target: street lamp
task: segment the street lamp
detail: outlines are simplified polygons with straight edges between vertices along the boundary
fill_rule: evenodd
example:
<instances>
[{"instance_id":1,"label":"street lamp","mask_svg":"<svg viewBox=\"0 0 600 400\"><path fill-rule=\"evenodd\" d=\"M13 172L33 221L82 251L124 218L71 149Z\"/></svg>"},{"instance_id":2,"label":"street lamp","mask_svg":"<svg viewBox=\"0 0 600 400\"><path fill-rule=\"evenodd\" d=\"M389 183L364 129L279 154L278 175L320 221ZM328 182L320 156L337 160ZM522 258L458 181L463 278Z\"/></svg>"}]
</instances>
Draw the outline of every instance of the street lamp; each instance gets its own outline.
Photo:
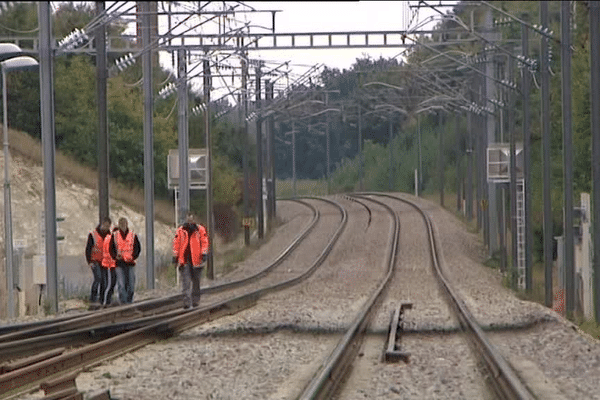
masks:
<instances>
[{"instance_id":1,"label":"street lamp","mask_svg":"<svg viewBox=\"0 0 600 400\"><path fill-rule=\"evenodd\" d=\"M6 273L7 277L8 315L9 319L14 317L14 307L13 290L14 286L13 277L13 251L12 228L11 202L10 185L9 162L8 133L7 108L7 91L6 74L12 71L37 70L38 66L38 62L31 57L25 56L13 57L0 62L2 73L3 105L3 130L4 170L4 200L5 222ZM9 50L8 54L13 54L14 48L8 47L4 44L0 46L0 53L3 47Z\"/></svg>"},{"instance_id":2,"label":"street lamp","mask_svg":"<svg viewBox=\"0 0 600 400\"><path fill-rule=\"evenodd\" d=\"M19 56L23 53L19 46L16 45L11 43L0 43L0 61L7 60L7 59Z\"/></svg>"}]
</instances>

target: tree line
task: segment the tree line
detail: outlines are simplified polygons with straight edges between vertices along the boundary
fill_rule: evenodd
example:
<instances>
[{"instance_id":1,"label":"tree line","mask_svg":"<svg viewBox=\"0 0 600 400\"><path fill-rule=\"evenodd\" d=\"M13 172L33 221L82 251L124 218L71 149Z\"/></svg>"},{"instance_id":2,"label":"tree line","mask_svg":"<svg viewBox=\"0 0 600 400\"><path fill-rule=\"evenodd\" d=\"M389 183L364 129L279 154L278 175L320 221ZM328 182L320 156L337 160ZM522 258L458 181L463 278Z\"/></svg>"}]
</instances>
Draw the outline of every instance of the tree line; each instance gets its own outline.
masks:
<instances>
[{"instance_id":1,"label":"tree line","mask_svg":"<svg viewBox=\"0 0 600 400\"><path fill-rule=\"evenodd\" d=\"M298 179L324 179L328 171L327 132L329 137L329 166L333 191L357 190L362 159L365 190L414 191L414 171L419 168L422 188L431 194L436 191L442 178L448 188L464 187L467 161L472 144L467 140L465 114L459 111L439 113L428 99L441 97L441 93L469 92L473 83L468 72L459 68L439 52L444 52L467 62L466 54L477 55L484 46L479 42L456 44L451 41L467 34L464 25L484 26L485 8L468 2L459 2L450 13L457 18L443 18L434 29L439 33L419 38L419 43L398 58L386 59L357 58L354 64L343 70L324 68L317 80L291 89L290 99L297 93L314 92L313 98L338 111L310 117L317 109L306 109L305 115L280 113L275 122L275 162L277 179L289 179L292 175L292 127L295 132L297 158L296 171ZM87 164L96 166L97 115L94 56L74 54L55 58L56 147ZM108 80L108 104L111 176L130 185L143 185L143 96L140 81L142 74L140 65L136 64ZM586 2L574 2L572 81L573 98L574 166L573 182L575 194L591 191L589 20ZM215 119L216 114L231 107L225 102L214 104L212 126L214 163L215 199L218 204L238 210L242 200L241 190L244 129L233 119ZM562 231L562 128L559 42L554 40L550 42L553 56L551 63L552 201L555 233ZM9 74L9 125L40 138L39 81L35 73ZM154 103L154 137L155 191L157 196L168 197L166 166L168 150L177 147L177 124L175 95ZM532 73L534 84L530 99L530 122L532 138L533 231L542 233L542 193L541 136L539 70ZM20 2L0 13L0 36L30 36L37 27L36 3ZM96 12L86 3L62 3L53 16L54 35L60 38L89 22ZM538 2L499 1L493 5L532 24L540 22ZM204 116L190 116L190 147L204 147ZM494 27L501 35L498 45L507 46L520 40L521 28L518 23ZM520 138L523 118L521 100L517 95L515 106L515 125L510 127L503 121L504 139L510 128ZM559 2L550 2L550 29L560 33ZM169 72L159 67L154 69L155 94L169 79ZM530 57L540 62L539 36L532 34L530 40ZM111 36L121 34L126 27L117 21L108 28ZM254 138L250 137L250 169L255 172ZM190 104L200 104L202 96L190 88ZM193 196L192 201L201 209L204 196ZM359 143L359 107L361 114L360 123L363 142ZM444 161L443 175L438 172L441 156ZM436 42L438 53L427 45ZM503 14L493 11L494 18L502 18ZM374 81L389 85L365 85ZM117 56L109 54L109 65ZM518 45L509 49L518 54ZM537 250L541 255L541 238Z\"/></svg>"}]
</instances>

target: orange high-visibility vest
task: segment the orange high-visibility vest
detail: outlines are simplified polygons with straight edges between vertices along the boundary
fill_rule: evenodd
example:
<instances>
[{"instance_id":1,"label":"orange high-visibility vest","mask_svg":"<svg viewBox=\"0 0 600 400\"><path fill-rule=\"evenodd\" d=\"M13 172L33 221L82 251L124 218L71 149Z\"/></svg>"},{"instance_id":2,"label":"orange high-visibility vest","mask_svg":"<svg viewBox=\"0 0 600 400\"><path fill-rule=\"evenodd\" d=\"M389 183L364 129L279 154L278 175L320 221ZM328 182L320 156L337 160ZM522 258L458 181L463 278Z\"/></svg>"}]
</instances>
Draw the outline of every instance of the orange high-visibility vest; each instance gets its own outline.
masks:
<instances>
[{"instance_id":1,"label":"orange high-visibility vest","mask_svg":"<svg viewBox=\"0 0 600 400\"><path fill-rule=\"evenodd\" d=\"M202 255L208 253L208 239L205 228L201 225L197 225L198 229L194 231L189 239L192 262L193 266L196 267L200 266L202 262ZM188 242L188 233L181 225L177 230L173 242L173 254L177 259L178 264L185 264L185 252Z\"/></svg>"},{"instance_id":2,"label":"orange high-visibility vest","mask_svg":"<svg viewBox=\"0 0 600 400\"><path fill-rule=\"evenodd\" d=\"M117 254L121 254L122 260L128 263L135 263L133 258L134 242L134 234L132 230L129 230L124 240L120 231L116 231L112 234L115 236L115 243Z\"/></svg>"},{"instance_id":3,"label":"orange high-visibility vest","mask_svg":"<svg viewBox=\"0 0 600 400\"><path fill-rule=\"evenodd\" d=\"M109 269L114 268L115 268L116 264L116 261L111 257L109 249L110 245L111 238L111 234L107 234L104 239L103 246L104 251L103 252L102 266Z\"/></svg>"},{"instance_id":4,"label":"orange high-visibility vest","mask_svg":"<svg viewBox=\"0 0 600 400\"><path fill-rule=\"evenodd\" d=\"M100 235L96 229L95 229L91 232L94 242L94 244L91 251L91 255L90 259L96 262L101 263L103 258L103 239Z\"/></svg>"}]
</instances>

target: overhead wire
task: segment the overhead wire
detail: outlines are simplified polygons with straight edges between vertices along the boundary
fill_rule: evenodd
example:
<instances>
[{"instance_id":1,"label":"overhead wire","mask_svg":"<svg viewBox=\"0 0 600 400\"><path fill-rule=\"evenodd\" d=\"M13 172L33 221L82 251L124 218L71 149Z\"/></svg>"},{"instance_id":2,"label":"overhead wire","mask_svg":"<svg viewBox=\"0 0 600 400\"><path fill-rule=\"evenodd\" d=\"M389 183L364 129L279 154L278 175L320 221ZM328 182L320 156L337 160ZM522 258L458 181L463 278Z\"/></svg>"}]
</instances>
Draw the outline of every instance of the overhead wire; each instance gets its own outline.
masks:
<instances>
[{"instance_id":1,"label":"overhead wire","mask_svg":"<svg viewBox=\"0 0 600 400\"><path fill-rule=\"evenodd\" d=\"M135 3L123 12L117 15L113 15L112 13L117 13L120 9L129 3L125 1L117 1L112 4L101 13L93 17L81 30L85 32L90 32L96 29L100 24L107 25L124 14L130 11L136 7ZM112 9L115 8L115 10Z\"/></svg>"}]
</instances>

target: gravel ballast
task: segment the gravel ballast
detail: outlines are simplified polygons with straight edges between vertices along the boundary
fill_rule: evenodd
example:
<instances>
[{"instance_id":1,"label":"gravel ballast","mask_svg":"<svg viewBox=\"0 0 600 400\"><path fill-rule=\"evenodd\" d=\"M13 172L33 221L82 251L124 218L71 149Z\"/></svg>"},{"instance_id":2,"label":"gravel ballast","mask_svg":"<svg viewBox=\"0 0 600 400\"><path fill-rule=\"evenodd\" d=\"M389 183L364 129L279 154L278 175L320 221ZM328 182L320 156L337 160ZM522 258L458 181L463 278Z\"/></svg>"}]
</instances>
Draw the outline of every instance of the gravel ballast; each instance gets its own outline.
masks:
<instances>
[{"instance_id":1,"label":"gravel ballast","mask_svg":"<svg viewBox=\"0 0 600 400\"><path fill-rule=\"evenodd\" d=\"M347 227L325 263L308 279L299 285L263 297L255 307L192 329L175 338L146 347L81 373L77 379L78 390L88 393L107 389L118 399L294 399L330 351L383 276L385 249L389 241L390 217L383 208L367 202L373 209L370 225L364 207L341 197L331 197L348 209L349 218ZM423 225L414 209L387 198L386 203L399 211L401 218L401 251L397 274L366 341L355 370L365 372L359 377L350 373L342 399L374 398L405 399L438 398L489 398L484 376L460 333L408 334L402 342L413 358L410 364L381 365L381 355L390 313L402 301L412 301L414 309L406 313L407 328L424 331L455 330L457 324L448 307L440 298L430 267L429 255L419 243L424 238ZM492 333L492 341L509 360L525 360L538 366L538 374L556 387L565 398L597 398L597 378L600 374L600 345L597 340L585 338L558 314L537 304L521 300L502 286L502 275L482 265L485 253L477 236L468 232L456 217L426 200L416 199L432 216L442 244L446 274L480 324L487 326L531 326L535 328ZM236 279L272 261L309 222L312 213L305 207L291 202L278 202L278 216L284 222L271 239L234 271ZM287 271L299 270L316 258L335 229L340 218L336 209L316 200L307 200L319 208L327 222L319 225L290 260L280 266ZM44 397L38 392L23 398ZM219 282L233 278L225 275Z\"/></svg>"}]
</instances>

